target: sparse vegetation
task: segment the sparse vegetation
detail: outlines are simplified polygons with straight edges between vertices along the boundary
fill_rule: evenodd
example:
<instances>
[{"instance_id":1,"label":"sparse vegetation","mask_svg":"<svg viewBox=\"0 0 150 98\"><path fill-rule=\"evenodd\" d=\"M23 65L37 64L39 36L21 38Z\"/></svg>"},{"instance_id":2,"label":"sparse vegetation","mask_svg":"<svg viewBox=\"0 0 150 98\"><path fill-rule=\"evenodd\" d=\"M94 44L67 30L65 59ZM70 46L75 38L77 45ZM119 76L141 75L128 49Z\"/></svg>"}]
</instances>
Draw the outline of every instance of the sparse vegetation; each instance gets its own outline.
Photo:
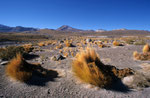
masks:
<instances>
[{"instance_id":1,"label":"sparse vegetation","mask_svg":"<svg viewBox=\"0 0 150 98\"><path fill-rule=\"evenodd\" d=\"M76 77L78 77L82 82L89 83L96 86L103 87L108 87L110 85L116 80L120 78L122 78L128 75L129 75L133 74L133 70L129 69L122 69L120 70L116 68L113 66L104 65L100 60L98 54L92 49L88 49L85 51L83 51L77 54L76 57L76 58L73 62L72 69Z\"/></svg>"},{"instance_id":2,"label":"sparse vegetation","mask_svg":"<svg viewBox=\"0 0 150 98\"><path fill-rule=\"evenodd\" d=\"M23 47L21 46L8 46L10 47L2 48L0 50L0 59L7 60L9 60L15 57L17 53L19 53L23 55L26 53L27 53Z\"/></svg>"},{"instance_id":3,"label":"sparse vegetation","mask_svg":"<svg viewBox=\"0 0 150 98\"><path fill-rule=\"evenodd\" d=\"M23 58L21 54L17 54L17 56L10 61L10 62L6 67L6 72L5 70L6 74L7 75L16 80L23 81L21 82L26 81L31 78L32 74L32 69L30 65L30 64L27 63Z\"/></svg>"},{"instance_id":4,"label":"sparse vegetation","mask_svg":"<svg viewBox=\"0 0 150 98\"><path fill-rule=\"evenodd\" d=\"M56 46L56 49L62 49L63 47L63 45L59 44L61 45Z\"/></svg>"},{"instance_id":5,"label":"sparse vegetation","mask_svg":"<svg viewBox=\"0 0 150 98\"><path fill-rule=\"evenodd\" d=\"M65 44L66 44L66 47L73 47L72 43L71 43L67 41Z\"/></svg>"},{"instance_id":6,"label":"sparse vegetation","mask_svg":"<svg viewBox=\"0 0 150 98\"><path fill-rule=\"evenodd\" d=\"M24 50L27 54L28 53L32 51L34 49L32 44L26 44L24 45L23 46Z\"/></svg>"},{"instance_id":7,"label":"sparse vegetation","mask_svg":"<svg viewBox=\"0 0 150 98\"><path fill-rule=\"evenodd\" d=\"M143 48L143 53L145 53L150 52L150 47L147 43Z\"/></svg>"},{"instance_id":8,"label":"sparse vegetation","mask_svg":"<svg viewBox=\"0 0 150 98\"><path fill-rule=\"evenodd\" d=\"M137 52L135 52L133 53L134 59L139 60L150 60L150 52L146 53L141 53L141 54Z\"/></svg>"},{"instance_id":9,"label":"sparse vegetation","mask_svg":"<svg viewBox=\"0 0 150 98\"><path fill-rule=\"evenodd\" d=\"M42 40L46 40L49 38L44 35L31 34L19 33L14 33L8 34L0 33L0 42L7 41L18 41L16 42L21 41L19 42L24 41L28 41L26 42L31 41L36 41L39 40L37 41Z\"/></svg>"},{"instance_id":10,"label":"sparse vegetation","mask_svg":"<svg viewBox=\"0 0 150 98\"><path fill-rule=\"evenodd\" d=\"M10 61L10 62L6 67L5 71L6 75L15 80L23 82L27 82L33 75L34 74L38 76L39 77L44 77L42 78L46 77L53 78L57 77L58 73L57 72L52 70L48 70L43 68L38 64L30 64L24 60L21 54L17 54L17 56Z\"/></svg>"},{"instance_id":11,"label":"sparse vegetation","mask_svg":"<svg viewBox=\"0 0 150 98\"><path fill-rule=\"evenodd\" d=\"M134 59L139 60L150 60L150 48L148 44L146 44L143 48L143 53L138 53L136 50L133 54Z\"/></svg>"},{"instance_id":12,"label":"sparse vegetation","mask_svg":"<svg viewBox=\"0 0 150 98\"><path fill-rule=\"evenodd\" d=\"M121 44L117 41L113 41L113 46L122 46L122 44Z\"/></svg>"},{"instance_id":13,"label":"sparse vegetation","mask_svg":"<svg viewBox=\"0 0 150 98\"><path fill-rule=\"evenodd\" d=\"M44 42L40 42L39 41L38 46L43 47L41 46L45 46L45 43Z\"/></svg>"},{"instance_id":14,"label":"sparse vegetation","mask_svg":"<svg viewBox=\"0 0 150 98\"><path fill-rule=\"evenodd\" d=\"M146 44L144 40L139 40L135 42L134 45L145 45Z\"/></svg>"}]
</instances>

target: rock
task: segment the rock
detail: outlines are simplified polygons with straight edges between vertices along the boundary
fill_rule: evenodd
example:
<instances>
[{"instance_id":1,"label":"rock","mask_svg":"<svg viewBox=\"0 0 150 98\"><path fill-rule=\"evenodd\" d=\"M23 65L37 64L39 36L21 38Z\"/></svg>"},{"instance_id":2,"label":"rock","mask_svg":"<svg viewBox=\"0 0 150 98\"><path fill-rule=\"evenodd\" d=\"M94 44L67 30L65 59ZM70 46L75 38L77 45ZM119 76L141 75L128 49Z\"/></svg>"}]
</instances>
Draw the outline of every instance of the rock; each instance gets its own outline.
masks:
<instances>
[{"instance_id":1,"label":"rock","mask_svg":"<svg viewBox=\"0 0 150 98\"><path fill-rule=\"evenodd\" d=\"M0 59L0 64L2 61L2 59Z\"/></svg>"},{"instance_id":2,"label":"rock","mask_svg":"<svg viewBox=\"0 0 150 98\"><path fill-rule=\"evenodd\" d=\"M65 58L61 55L55 55L57 56L53 56L51 59L55 61L63 60Z\"/></svg>"},{"instance_id":3,"label":"rock","mask_svg":"<svg viewBox=\"0 0 150 98\"><path fill-rule=\"evenodd\" d=\"M88 43L92 41L91 39L86 39L87 44Z\"/></svg>"},{"instance_id":4,"label":"rock","mask_svg":"<svg viewBox=\"0 0 150 98\"><path fill-rule=\"evenodd\" d=\"M8 64L8 61L4 61L0 62L1 65L5 65Z\"/></svg>"}]
</instances>

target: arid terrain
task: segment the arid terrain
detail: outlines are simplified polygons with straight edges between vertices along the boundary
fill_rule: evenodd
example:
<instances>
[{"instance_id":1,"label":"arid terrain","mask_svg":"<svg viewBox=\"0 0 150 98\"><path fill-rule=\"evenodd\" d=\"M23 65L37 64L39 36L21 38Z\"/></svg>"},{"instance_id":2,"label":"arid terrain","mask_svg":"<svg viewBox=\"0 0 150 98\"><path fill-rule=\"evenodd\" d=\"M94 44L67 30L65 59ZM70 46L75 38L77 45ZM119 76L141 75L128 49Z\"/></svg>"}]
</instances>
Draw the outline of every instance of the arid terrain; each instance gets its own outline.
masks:
<instances>
[{"instance_id":1,"label":"arid terrain","mask_svg":"<svg viewBox=\"0 0 150 98\"><path fill-rule=\"evenodd\" d=\"M31 41L27 40L16 43L12 45L4 43L0 45L0 47L13 46L21 46L25 44L30 44L34 49L28 53L30 54L25 60L29 63L37 63L41 65L44 71L49 69L53 70L50 76L43 77L37 75L32 77L29 81L25 82L21 82L13 79L6 74L5 69L6 71L7 62L4 61L11 61L9 60L0 60L0 98L11 97L15 98L18 97L34 97L65 98L150 98L150 93L149 95L150 89L149 81L148 79L145 85L142 81L137 85L131 86L131 87L123 83L123 78L111 84L111 86L107 88L103 88L86 83L79 80L74 74L72 70L72 63L76 58L76 54L81 51L86 50L86 47L90 47L96 51L100 58L100 61L105 65L109 65L114 66L119 69L129 68L137 72L141 71L144 73L143 65L149 67L150 61L146 60L136 60L133 56L133 52L136 51L142 53L143 46L147 43L149 44L150 40L148 36L150 35L149 33L145 31L145 35L138 33L136 36L136 32L132 34L122 34L118 35L110 32L106 32L106 34L102 33L95 33L91 34L81 33L83 34L78 33L74 33L70 34L66 33L63 36L60 32L58 33L54 32L45 34L46 31L42 31L43 34L37 37L28 38L33 40ZM1 34L1 36L6 36L2 39L8 39L7 34ZM113 41L116 41L120 44L114 45ZM134 79L142 79L142 74L141 77ZM20 38L18 36L15 38ZM29 37L27 36L25 39ZM108 34L111 33L112 35ZM12 42L12 40L9 41ZM8 38L11 39L13 38Z\"/></svg>"}]
</instances>

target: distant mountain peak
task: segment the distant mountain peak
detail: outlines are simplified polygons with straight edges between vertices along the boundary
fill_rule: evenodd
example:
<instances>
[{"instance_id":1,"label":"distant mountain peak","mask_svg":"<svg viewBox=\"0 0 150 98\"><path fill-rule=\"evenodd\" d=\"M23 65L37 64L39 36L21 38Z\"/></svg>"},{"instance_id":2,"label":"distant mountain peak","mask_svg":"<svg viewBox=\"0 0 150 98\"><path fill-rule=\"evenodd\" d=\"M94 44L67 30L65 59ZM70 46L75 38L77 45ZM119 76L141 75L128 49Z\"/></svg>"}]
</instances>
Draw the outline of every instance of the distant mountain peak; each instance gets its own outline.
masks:
<instances>
[{"instance_id":1,"label":"distant mountain peak","mask_svg":"<svg viewBox=\"0 0 150 98\"><path fill-rule=\"evenodd\" d=\"M114 29L117 30L127 30L129 29L121 28L119 29Z\"/></svg>"},{"instance_id":2,"label":"distant mountain peak","mask_svg":"<svg viewBox=\"0 0 150 98\"><path fill-rule=\"evenodd\" d=\"M71 28L73 27L66 25L64 25L60 27L56 30L69 30L74 29L76 28Z\"/></svg>"},{"instance_id":3,"label":"distant mountain peak","mask_svg":"<svg viewBox=\"0 0 150 98\"><path fill-rule=\"evenodd\" d=\"M107 31L103 29L99 29L95 31L98 32L102 32Z\"/></svg>"},{"instance_id":4,"label":"distant mountain peak","mask_svg":"<svg viewBox=\"0 0 150 98\"><path fill-rule=\"evenodd\" d=\"M80 32L84 30L74 28L70 26L66 25L62 25L62 26L55 30L60 31L65 31L76 32Z\"/></svg>"}]
</instances>

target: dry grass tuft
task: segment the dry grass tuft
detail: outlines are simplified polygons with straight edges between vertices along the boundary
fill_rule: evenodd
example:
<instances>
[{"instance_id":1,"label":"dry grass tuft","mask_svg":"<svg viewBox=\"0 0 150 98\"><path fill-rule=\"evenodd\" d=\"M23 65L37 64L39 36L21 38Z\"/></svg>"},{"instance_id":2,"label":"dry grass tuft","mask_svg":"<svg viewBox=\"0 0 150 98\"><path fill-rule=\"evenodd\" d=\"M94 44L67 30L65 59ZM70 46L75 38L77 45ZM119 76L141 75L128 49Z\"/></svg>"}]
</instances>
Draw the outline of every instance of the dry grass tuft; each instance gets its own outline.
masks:
<instances>
[{"instance_id":1,"label":"dry grass tuft","mask_svg":"<svg viewBox=\"0 0 150 98\"><path fill-rule=\"evenodd\" d=\"M139 54L141 53L138 53L134 52L133 55L134 59L139 60L150 60L150 52Z\"/></svg>"},{"instance_id":2,"label":"dry grass tuft","mask_svg":"<svg viewBox=\"0 0 150 98\"><path fill-rule=\"evenodd\" d=\"M9 60L15 57L17 53L21 53L23 55L26 53L24 47L20 46L11 46L4 48L0 48L0 59L7 60Z\"/></svg>"},{"instance_id":3,"label":"dry grass tuft","mask_svg":"<svg viewBox=\"0 0 150 98\"><path fill-rule=\"evenodd\" d=\"M40 42L39 44L38 42L38 46L41 46L39 47L44 46L45 46L45 43L44 42Z\"/></svg>"},{"instance_id":4,"label":"dry grass tuft","mask_svg":"<svg viewBox=\"0 0 150 98\"><path fill-rule=\"evenodd\" d=\"M136 51L133 53L133 56L135 60L150 60L150 47L147 43L143 48L143 53L141 53L141 54Z\"/></svg>"},{"instance_id":5,"label":"dry grass tuft","mask_svg":"<svg viewBox=\"0 0 150 98\"><path fill-rule=\"evenodd\" d=\"M103 44L102 44L97 45L101 48L107 47L107 46Z\"/></svg>"},{"instance_id":6,"label":"dry grass tuft","mask_svg":"<svg viewBox=\"0 0 150 98\"><path fill-rule=\"evenodd\" d=\"M133 54L134 57L136 57L140 54L136 51L134 51Z\"/></svg>"},{"instance_id":7,"label":"dry grass tuft","mask_svg":"<svg viewBox=\"0 0 150 98\"><path fill-rule=\"evenodd\" d=\"M82 81L86 83L91 83L89 84L95 85L100 87L104 87L110 84L111 84L112 79L111 78L111 77L105 74L103 70L99 69L104 66L100 61L99 57L98 56L95 51L91 49L87 49L87 50L80 53L76 55L76 60L73 61L72 69L75 75Z\"/></svg>"},{"instance_id":8,"label":"dry grass tuft","mask_svg":"<svg viewBox=\"0 0 150 98\"><path fill-rule=\"evenodd\" d=\"M120 46L120 43L116 41L113 41L113 46Z\"/></svg>"},{"instance_id":9,"label":"dry grass tuft","mask_svg":"<svg viewBox=\"0 0 150 98\"><path fill-rule=\"evenodd\" d=\"M57 46L56 45L56 49L62 49L63 47L61 44Z\"/></svg>"},{"instance_id":10,"label":"dry grass tuft","mask_svg":"<svg viewBox=\"0 0 150 98\"><path fill-rule=\"evenodd\" d=\"M117 69L116 67L108 65L105 65L101 62L99 57L97 53L92 49L87 48L86 51L83 51L79 53L76 55L76 59L73 61L72 68L73 73L74 71L75 76L79 78L82 82L89 83L96 86L103 87L107 87L111 85L112 83L118 79L125 77L123 76L127 76L134 73L133 72L133 71L127 68L128 69Z\"/></svg>"},{"instance_id":11,"label":"dry grass tuft","mask_svg":"<svg viewBox=\"0 0 150 98\"><path fill-rule=\"evenodd\" d=\"M68 42L64 43L66 44L66 47L72 47L73 46L72 43Z\"/></svg>"},{"instance_id":12,"label":"dry grass tuft","mask_svg":"<svg viewBox=\"0 0 150 98\"><path fill-rule=\"evenodd\" d=\"M21 54L17 54L17 56L10 61L10 62L6 67L5 71L6 75L15 80L23 82L27 82L33 75L33 74L39 77L46 78L46 77L50 78L54 78L57 77L58 73L57 72L52 70L48 70L40 66L40 64L30 64L24 60Z\"/></svg>"},{"instance_id":13,"label":"dry grass tuft","mask_svg":"<svg viewBox=\"0 0 150 98\"><path fill-rule=\"evenodd\" d=\"M63 56L66 57L70 56L69 55L69 53L67 52L63 52Z\"/></svg>"},{"instance_id":14,"label":"dry grass tuft","mask_svg":"<svg viewBox=\"0 0 150 98\"><path fill-rule=\"evenodd\" d=\"M32 44L24 44L23 47L26 53L28 53L32 51L34 49Z\"/></svg>"},{"instance_id":15,"label":"dry grass tuft","mask_svg":"<svg viewBox=\"0 0 150 98\"><path fill-rule=\"evenodd\" d=\"M25 61L22 56L21 54L17 54L16 58L12 59L8 65L7 66L5 72L7 73L5 74L16 80L23 81L27 81L30 77L31 79L32 73L30 67L30 65L26 62Z\"/></svg>"},{"instance_id":16,"label":"dry grass tuft","mask_svg":"<svg viewBox=\"0 0 150 98\"><path fill-rule=\"evenodd\" d=\"M145 53L150 52L150 47L147 43L143 48L143 53Z\"/></svg>"}]
</instances>

